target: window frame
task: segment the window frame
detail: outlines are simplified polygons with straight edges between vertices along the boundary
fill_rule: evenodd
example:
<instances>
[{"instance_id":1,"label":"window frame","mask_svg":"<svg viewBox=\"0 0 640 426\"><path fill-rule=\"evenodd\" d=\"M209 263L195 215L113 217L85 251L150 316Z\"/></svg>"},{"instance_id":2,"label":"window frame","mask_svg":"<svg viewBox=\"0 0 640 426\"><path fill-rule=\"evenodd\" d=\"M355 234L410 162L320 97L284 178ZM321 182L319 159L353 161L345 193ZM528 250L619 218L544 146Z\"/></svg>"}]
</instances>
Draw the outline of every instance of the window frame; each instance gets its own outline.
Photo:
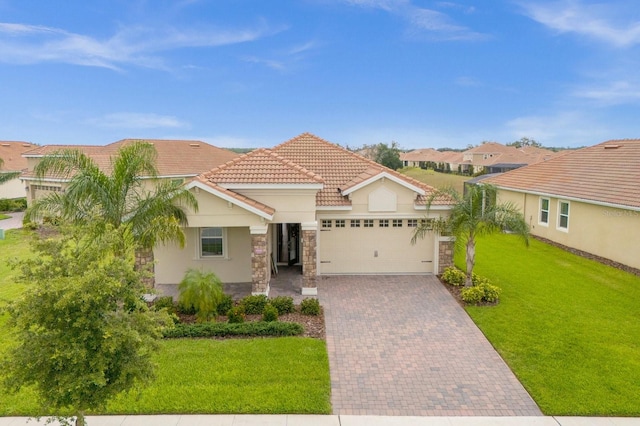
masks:
<instances>
[{"instance_id":1,"label":"window frame","mask_svg":"<svg viewBox=\"0 0 640 426\"><path fill-rule=\"evenodd\" d=\"M403 226L403 219L392 219L392 227L395 228L402 228Z\"/></svg>"},{"instance_id":2,"label":"window frame","mask_svg":"<svg viewBox=\"0 0 640 426\"><path fill-rule=\"evenodd\" d=\"M361 220L359 219L351 219L350 222L350 227L353 228L360 228L361 226Z\"/></svg>"},{"instance_id":3,"label":"window frame","mask_svg":"<svg viewBox=\"0 0 640 426\"><path fill-rule=\"evenodd\" d=\"M570 209L571 210L570 206L570 202L566 200L559 200L557 205L558 209L557 220L557 224L556 228L564 233L569 231ZM567 206L567 211L565 215L562 211L563 204ZM566 216L566 226L562 226L562 218Z\"/></svg>"},{"instance_id":4,"label":"window frame","mask_svg":"<svg viewBox=\"0 0 640 426\"><path fill-rule=\"evenodd\" d=\"M378 227L381 228L388 228L389 226L389 220L387 219L379 219L378 222Z\"/></svg>"},{"instance_id":5,"label":"window frame","mask_svg":"<svg viewBox=\"0 0 640 426\"><path fill-rule=\"evenodd\" d=\"M373 228L374 226L374 220L372 219L364 219L363 222L363 227L366 228Z\"/></svg>"},{"instance_id":6,"label":"window frame","mask_svg":"<svg viewBox=\"0 0 640 426\"><path fill-rule=\"evenodd\" d=\"M414 228L418 226L418 219L407 219L407 227L410 228Z\"/></svg>"},{"instance_id":7,"label":"window frame","mask_svg":"<svg viewBox=\"0 0 640 426\"><path fill-rule=\"evenodd\" d=\"M332 228L332 222L334 222L330 219L322 219L321 222L321 229L328 229Z\"/></svg>"},{"instance_id":8,"label":"window frame","mask_svg":"<svg viewBox=\"0 0 640 426\"><path fill-rule=\"evenodd\" d=\"M335 228L345 228L346 226L345 219L336 219L335 222Z\"/></svg>"},{"instance_id":9,"label":"window frame","mask_svg":"<svg viewBox=\"0 0 640 426\"><path fill-rule=\"evenodd\" d=\"M202 227L198 229L198 259L225 259L228 257L227 236L227 232L226 228L222 227ZM203 249L203 238L212 239L219 239L221 244L221 254L204 254ZM209 229L219 229L221 236L210 236L204 237L203 232Z\"/></svg>"},{"instance_id":10,"label":"window frame","mask_svg":"<svg viewBox=\"0 0 640 426\"><path fill-rule=\"evenodd\" d=\"M549 226L550 210L550 199L545 197L540 197L539 202L539 207L538 224L542 226ZM543 207L543 205L546 200L547 207L546 210ZM543 214L546 213L546 221L543 220Z\"/></svg>"}]
</instances>

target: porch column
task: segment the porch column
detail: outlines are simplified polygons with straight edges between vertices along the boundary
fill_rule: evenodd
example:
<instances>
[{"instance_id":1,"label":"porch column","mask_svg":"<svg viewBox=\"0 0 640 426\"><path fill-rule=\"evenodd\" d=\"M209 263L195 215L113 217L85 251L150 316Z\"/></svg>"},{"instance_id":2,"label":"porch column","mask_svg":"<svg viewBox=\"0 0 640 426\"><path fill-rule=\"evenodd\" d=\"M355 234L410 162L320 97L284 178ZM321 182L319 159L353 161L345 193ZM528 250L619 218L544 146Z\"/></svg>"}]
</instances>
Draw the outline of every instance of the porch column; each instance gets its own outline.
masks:
<instances>
[{"instance_id":1,"label":"porch column","mask_svg":"<svg viewBox=\"0 0 640 426\"><path fill-rule=\"evenodd\" d=\"M252 290L252 295L268 295L269 291L270 273L269 257L267 239L267 235L268 225L262 226L250 226L251 242Z\"/></svg>"},{"instance_id":2,"label":"porch column","mask_svg":"<svg viewBox=\"0 0 640 426\"><path fill-rule=\"evenodd\" d=\"M455 238L448 236L437 236L438 246L438 252L436 253L438 264L435 273L442 274L446 268L454 265L454 250Z\"/></svg>"},{"instance_id":3,"label":"porch column","mask_svg":"<svg viewBox=\"0 0 640 426\"><path fill-rule=\"evenodd\" d=\"M301 224L302 240L302 262L303 274L302 295L309 296L317 296L317 290L317 222L306 222Z\"/></svg>"}]
</instances>

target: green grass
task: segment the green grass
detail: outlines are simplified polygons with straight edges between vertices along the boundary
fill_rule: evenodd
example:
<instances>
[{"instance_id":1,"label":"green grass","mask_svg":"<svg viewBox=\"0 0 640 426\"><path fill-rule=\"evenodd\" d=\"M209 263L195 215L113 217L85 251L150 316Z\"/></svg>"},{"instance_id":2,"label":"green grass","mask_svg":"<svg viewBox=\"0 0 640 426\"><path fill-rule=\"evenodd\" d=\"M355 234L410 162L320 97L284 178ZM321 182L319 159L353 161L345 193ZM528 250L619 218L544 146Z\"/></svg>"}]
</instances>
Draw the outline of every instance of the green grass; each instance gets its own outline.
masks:
<instances>
[{"instance_id":1,"label":"green grass","mask_svg":"<svg viewBox=\"0 0 640 426\"><path fill-rule=\"evenodd\" d=\"M519 238L509 235L498 235L482 239L478 242L475 272L490 278L503 289L500 304L494 307L468 307L467 311L519 378L546 415L607 415L640 416L640 307L640 277L576 256L533 239L528 250ZM462 257L458 255L457 262L462 265Z\"/></svg>"},{"instance_id":2,"label":"green grass","mask_svg":"<svg viewBox=\"0 0 640 426\"><path fill-rule=\"evenodd\" d=\"M302 414L331 414L330 385L327 354L324 341L308 338L283 338L224 340L196 339L179 339L161 341L161 348L156 357L159 366L156 380L147 387L121 396L110 403L104 414L136 414L201 413L220 414L224 413L281 414L297 413ZM0 402L0 415L29 415L38 412L32 391L26 390L17 395L4 395Z\"/></svg>"},{"instance_id":3,"label":"green grass","mask_svg":"<svg viewBox=\"0 0 640 426\"><path fill-rule=\"evenodd\" d=\"M11 216L1 213L0 214L0 220L4 220L10 218Z\"/></svg>"},{"instance_id":4,"label":"green grass","mask_svg":"<svg viewBox=\"0 0 640 426\"><path fill-rule=\"evenodd\" d=\"M325 342L317 339L292 337L227 340L197 339L182 339L162 340L155 359L158 365L157 378L150 386L112 401L104 414L205 413L278 413L327 414L331 413L329 366ZM13 257L24 258L30 254L27 235L23 230L7 231L6 240L0 240L0 299L11 300L19 296L25 285L14 283L15 273L6 265L6 260ZM38 414L34 391L24 389L16 395L10 395L0 392L0 416L22 415L26 416ZM7 317L3 314L0 318L0 354L11 342L11 336L7 333L6 322Z\"/></svg>"},{"instance_id":5,"label":"green grass","mask_svg":"<svg viewBox=\"0 0 640 426\"><path fill-rule=\"evenodd\" d=\"M427 184L438 189L442 189L452 187L460 193L463 193L463 183L471 178L468 176L462 176L454 174L436 172L433 170L426 170L415 167L408 167L398 170L398 172Z\"/></svg>"}]
</instances>

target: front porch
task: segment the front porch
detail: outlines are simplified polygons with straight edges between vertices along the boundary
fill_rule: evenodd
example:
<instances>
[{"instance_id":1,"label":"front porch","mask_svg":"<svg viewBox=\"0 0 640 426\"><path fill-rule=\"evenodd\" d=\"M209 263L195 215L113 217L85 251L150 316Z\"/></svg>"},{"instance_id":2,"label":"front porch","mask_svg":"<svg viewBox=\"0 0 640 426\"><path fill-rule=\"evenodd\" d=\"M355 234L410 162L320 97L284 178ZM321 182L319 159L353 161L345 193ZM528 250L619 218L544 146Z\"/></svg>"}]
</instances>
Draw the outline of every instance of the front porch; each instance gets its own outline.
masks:
<instances>
[{"instance_id":1,"label":"front porch","mask_svg":"<svg viewBox=\"0 0 640 426\"><path fill-rule=\"evenodd\" d=\"M316 296L304 296L302 293L303 277L301 265L284 266L278 265L278 274L271 274L269 297L285 296L289 296L293 298L295 304L299 304L304 298ZM223 285L224 292L229 295L235 300L239 300L247 296L252 294L252 282L244 282L242 283L227 283ZM172 296L174 300L178 300L178 284L156 284L155 288L158 292L158 296Z\"/></svg>"}]
</instances>

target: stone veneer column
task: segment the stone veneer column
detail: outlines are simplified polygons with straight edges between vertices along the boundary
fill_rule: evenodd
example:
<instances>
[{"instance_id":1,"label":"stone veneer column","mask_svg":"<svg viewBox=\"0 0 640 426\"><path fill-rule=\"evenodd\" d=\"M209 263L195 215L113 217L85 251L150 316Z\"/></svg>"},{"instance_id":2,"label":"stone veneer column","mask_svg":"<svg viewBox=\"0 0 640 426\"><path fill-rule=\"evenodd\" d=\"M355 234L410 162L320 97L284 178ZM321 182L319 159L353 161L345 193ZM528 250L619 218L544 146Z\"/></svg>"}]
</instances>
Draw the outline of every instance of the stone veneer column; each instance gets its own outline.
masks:
<instances>
[{"instance_id":1,"label":"stone veneer column","mask_svg":"<svg viewBox=\"0 0 640 426\"><path fill-rule=\"evenodd\" d=\"M154 254L152 249L137 249L135 252L135 271L145 271L148 275L143 278L142 281L147 289L152 289L155 285L155 267Z\"/></svg>"},{"instance_id":2,"label":"stone veneer column","mask_svg":"<svg viewBox=\"0 0 640 426\"><path fill-rule=\"evenodd\" d=\"M252 290L252 295L268 295L269 291L270 273L270 268L268 255L267 234L268 226L250 226L251 240L251 244Z\"/></svg>"},{"instance_id":3,"label":"stone veneer column","mask_svg":"<svg viewBox=\"0 0 640 426\"><path fill-rule=\"evenodd\" d=\"M438 269L437 273L442 274L446 268L454 265L454 248L455 240L451 237L439 237L438 250Z\"/></svg>"},{"instance_id":4,"label":"stone veneer column","mask_svg":"<svg viewBox=\"0 0 640 426\"><path fill-rule=\"evenodd\" d=\"M302 260L303 274L302 295L315 296L317 295L317 222L313 222L301 223L302 235Z\"/></svg>"}]
</instances>

